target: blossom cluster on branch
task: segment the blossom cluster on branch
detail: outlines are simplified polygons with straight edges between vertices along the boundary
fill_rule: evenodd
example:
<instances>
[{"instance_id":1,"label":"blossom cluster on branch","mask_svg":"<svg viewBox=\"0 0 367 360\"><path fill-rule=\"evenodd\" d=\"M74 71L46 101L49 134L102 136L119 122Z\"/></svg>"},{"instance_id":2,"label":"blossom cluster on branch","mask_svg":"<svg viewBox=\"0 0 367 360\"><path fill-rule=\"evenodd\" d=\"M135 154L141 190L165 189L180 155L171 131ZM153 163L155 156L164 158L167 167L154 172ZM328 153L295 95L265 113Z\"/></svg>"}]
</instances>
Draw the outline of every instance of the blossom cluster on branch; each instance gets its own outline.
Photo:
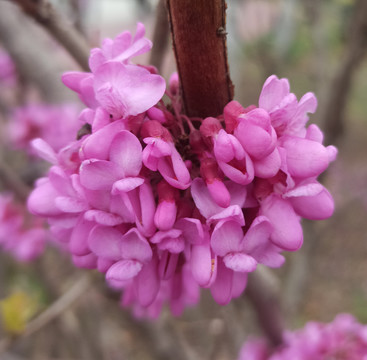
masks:
<instances>
[{"instance_id":1,"label":"blossom cluster on branch","mask_svg":"<svg viewBox=\"0 0 367 360\"><path fill-rule=\"evenodd\" d=\"M289 89L289 81L272 76L265 82L257 106L242 107L236 100L227 104L222 115L203 119L185 117L180 97L178 74L171 76L168 87L154 67L134 65L130 58L150 50L152 43L146 39L144 25L138 24L135 36L126 31L113 39L105 39L100 49L92 49L89 61L91 72L70 72L63 75L63 83L77 93L86 106L78 118L84 124L79 132L79 139L58 151L42 139L33 140L33 147L40 156L53 164L47 176L38 180L28 200L28 209L34 214L48 219L53 236L67 247L76 266L98 270L104 273L109 284L117 289L123 289L122 305L133 306L136 315L158 316L163 304L168 302L174 314L180 314L185 306L198 303L200 287L209 289L218 304L225 304L242 293L246 286L248 273L254 271L259 263L276 268L284 263L283 251L295 251L301 247L303 239L300 218L323 219L330 217L334 208L333 198L316 179L336 157L336 147L322 145L323 133L314 123L306 128L307 114L315 111L318 102L312 93L305 94L299 101ZM171 101L167 104L162 98L165 93Z\"/></svg>"},{"instance_id":2,"label":"blossom cluster on branch","mask_svg":"<svg viewBox=\"0 0 367 360\"><path fill-rule=\"evenodd\" d=\"M14 202L12 195L7 193L0 193L0 249L1 249L13 255L18 261L31 261L42 253L47 239L47 232L41 219L35 218L29 214L27 212L23 205Z\"/></svg>"},{"instance_id":3,"label":"blossom cluster on branch","mask_svg":"<svg viewBox=\"0 0 367 360\"><path fill-rule=\"evenodd\" d=\"M367 326L359 323L352 315L346 314L340 314L330 323L308 322L303 329L297 330L293 332L289 331L285 332L284 337L284 343L279 347L275 349L271 349L264 339L258 339L252 338L245 343L242 348L238 360L327 360L331 359L346 360L367 360Z\"/></svg>"},{"instance_id":4,"label":"blossom cluster on branch","mask_svg":"<svg viewBox=\"0 0 367 360\"><path fill-rule=\"evenodd\" d=\"M76 134L80 127L78 120L79 111L78 107L73 104L50 105L43 103L32 103L15 108L9 117L9 121L7 129L8 141L13 148L26 151L30 155L34 155L33 149L30 145L31 141L36 138L41 138L51 145L54 150L58 151L67 145L76 138Z\"/></svg>"}]
</instances>

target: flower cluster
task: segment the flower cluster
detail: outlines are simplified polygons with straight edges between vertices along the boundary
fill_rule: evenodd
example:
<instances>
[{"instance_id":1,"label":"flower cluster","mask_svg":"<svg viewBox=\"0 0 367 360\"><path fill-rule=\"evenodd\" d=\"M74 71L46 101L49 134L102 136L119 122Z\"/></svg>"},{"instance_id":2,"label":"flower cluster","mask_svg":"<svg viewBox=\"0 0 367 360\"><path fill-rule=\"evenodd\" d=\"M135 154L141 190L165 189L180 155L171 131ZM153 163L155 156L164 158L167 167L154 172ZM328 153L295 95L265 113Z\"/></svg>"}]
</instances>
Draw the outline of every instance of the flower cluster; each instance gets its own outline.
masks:
<instances>
[{"instance_id":1,"label":"flower cluster","mask_svg":"<svg viewBox=\"0 0 367 360\"><path fill-rule=\"evenodd\" d=\"M123 290L122 305L133 305L136 314L158 315L163 303L169 302L173 312L178 315L184 307L198 301L200 287L209 288L218 304L225 304L242 293L246 286L248 273L254 271L258 263L277 268L284 262L282 250L295 251L303 244L301 217L323 220L332 214L334 206L331 195L316 179L336 156L336 148L322 146L323 134L315 124L305 128L308 113L316 110L316 99L310 92L299 100L289 90L288 80L271 76L264 84L258 106L243 107L233 100L226 106L222 115L203 119L191 119L182 114L177 73L172 76L167 89L164 79L156 73L156 68L131 64L131 57L148 51L152 45L144 36L145 28L139 23L135 37L128 32L104 41L101 49L92 49L89 62L91 73L70 72L63 75L63 83L76 92L87 107L79 116L84 123L79 140L56 152L44 141L38 139L32 142L38 154L53 164L47 176L39 180L28 201L29 210L34 214L47 218L54 236L67 245L76 266L97 269L105 274L110 285ZM172 102L167 106L162 99L165 93Z\"/></svg>"},{"instance_id":2,"label":"flower cluster","mask_svg":"<svg viewBox=\"0 0 367 360\"><path fill-rule=\"evenodd\" d=\"M284 335L284 344L272 352L265 341L261 339L252 339L247 342L241 350L239 360L326 360L330 359L347 360L367 360L367 326L359 324L354 317L348 314L340 314L329 324L310 322L302 329L292 332L286 332Z\"/></svg>"},{"instance_id":3,"label":"flower cluster","mask_svg":"<svg viewBox=\"0 0 367 360\"><path fill-rule=\"evenodd\" d=\"M28 261L32 260L43 252L44 247L46 240L47 234L46 230L43 226L43 222L30 216L29 214L26 214L26 210L14 202L11 195L2 193L0 196L0 248L12 254L17 259L21 261Z\"/></svg>"},{"instance_id":4,"label":"flower cluster","mask_svg":"<svg viewBox=\"0 0 367 360\"><path fill-rule=\"evenodd\" d=\"M49 105L48 104L31 104L16 108L10 116L10 120L7 127L8 140L14 148L19 149L26 150L30 155L34 155L32 148L30 146L30 141L36 138L41 138L51 145L54 150L58 151L67 145L76 138L76 134L80 127L80 123L77 121L79 113L78 107L72 104L56 105Z\"/></svg>"}]
</instances>

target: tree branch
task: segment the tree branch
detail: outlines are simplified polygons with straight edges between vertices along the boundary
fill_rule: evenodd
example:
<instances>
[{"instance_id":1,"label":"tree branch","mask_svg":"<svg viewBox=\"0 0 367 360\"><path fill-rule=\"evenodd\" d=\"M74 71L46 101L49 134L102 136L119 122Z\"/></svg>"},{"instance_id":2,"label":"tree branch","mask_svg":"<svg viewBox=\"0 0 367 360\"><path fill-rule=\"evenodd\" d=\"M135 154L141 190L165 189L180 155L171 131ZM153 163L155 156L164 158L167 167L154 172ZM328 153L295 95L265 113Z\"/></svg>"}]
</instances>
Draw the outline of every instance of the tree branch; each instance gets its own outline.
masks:
<instances>
[{"instance_id":1,"label":"tree branch","mask_svg":"<svg viewBox=\"0 0 367 360\"><path fill-rule=\"evenodd\" d=\"M89 71L88 59L89 55L89 46L83 37L67 19L62 16L49 2L48 0L12 0L16 3L23 9L23 11L33 18L41 25L49 31L64 47L85 71Z\"/></svg>"},{"instance_id":2,"label":"tree branch","mask_svg":"<svg viewBox=\"0 0 367 360\"><path fill-rule=\"evenodd\" d=\"M192 117L201 117L216 116L222 113L224 107L233 97L233 86L230 79L227 58L225 22L225 15L226 5L224 0L207 1L203 0L167 0L174 50L181 84L182 96L186 114Z\"/></svg>"},{"instance_id":3,"label":"tree branch","mask_svg":"<svg viewBox=\"0 0 367 360\"><path fill-rule=\"evenodd\" d=\"M279 292L274 280L270 277L271 273L266 273L264 268L259 267L255 272L250 274L246 290L246 294L253 306L256 312L260 326L273 346L279 346L283 341L284 319L282 313Z\"/></svg>"}]
</instances>

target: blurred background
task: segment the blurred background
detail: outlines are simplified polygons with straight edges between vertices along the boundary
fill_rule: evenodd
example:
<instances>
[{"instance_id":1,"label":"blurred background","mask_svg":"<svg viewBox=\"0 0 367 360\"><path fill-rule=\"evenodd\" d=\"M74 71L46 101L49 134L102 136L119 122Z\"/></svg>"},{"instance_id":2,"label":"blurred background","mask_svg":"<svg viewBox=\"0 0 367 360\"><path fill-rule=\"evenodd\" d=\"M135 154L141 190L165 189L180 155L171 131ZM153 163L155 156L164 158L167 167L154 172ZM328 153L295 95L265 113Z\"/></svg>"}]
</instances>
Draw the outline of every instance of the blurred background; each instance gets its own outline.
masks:
<instances>
[{"instance_id":1,"label":"blurred background","mask_svg":"<svg viewBox=\"0 0 367 360\"><path fill-rule=\"evenodd\" d=\"M338 159L328 169L321 180L335 197L336 211L331 219L315 223L304 221L305 242L300 252L287 254L284 267L267 274L279 292L288 328L296 328L311 320L330 322L340 312L353 313L362 323L367 323L367 170L366 160L367 152L367 1L361 0L229 0L227 12L227 40L231 77L235 87L235 98L245 106L256 104L264 81L271 74L290 79L291 90L299 98L308 91L315 92L319 102L318 109L309 122L318 124L325 133L325 144L335 144L339 150ZM0 244L0 360L35 359L39 360L198 359L235 359L242 343L249 334L261 334L252 306L244 296L225 307L215 304L209 293L203 291L200 306L186 310L182 317L174 318L167 308L157 321L137 320L125 309L120 308L118 296L106 288L101 276L84 277L85 272L74 267L67 255L50 244L34 261L20 262L24 252L18 253ZM64 70L80 70L77 64L48 33L9 1L0 0L0 191L14 193L13 200L22 203L35 179L47 170L48 165L25 154L24 140L11 136L27 114L13 109L35 102L63 106L50 115L55 121L63 110L76 117L82 106L72 92L61 84L60 76ZM53 0L53 4L86 38L91 47L98 46L103 38L115 36L126 29L135 32L137 20L145 24L148 38L152 39L157 22L157 0ZM23 334L26 324L65 294L70 294L70 303L51 321L41 322L32 333ZM161 55L161 73L167 79L175 69L174 57L169 43ZM138 58L139 63L148 64L148 55ZM64 131L54 123L57 132ZM0 236L2 214L0 204ZM11 340L12 335L19 337L16 341Z\"/></svg>"}]
</instances>

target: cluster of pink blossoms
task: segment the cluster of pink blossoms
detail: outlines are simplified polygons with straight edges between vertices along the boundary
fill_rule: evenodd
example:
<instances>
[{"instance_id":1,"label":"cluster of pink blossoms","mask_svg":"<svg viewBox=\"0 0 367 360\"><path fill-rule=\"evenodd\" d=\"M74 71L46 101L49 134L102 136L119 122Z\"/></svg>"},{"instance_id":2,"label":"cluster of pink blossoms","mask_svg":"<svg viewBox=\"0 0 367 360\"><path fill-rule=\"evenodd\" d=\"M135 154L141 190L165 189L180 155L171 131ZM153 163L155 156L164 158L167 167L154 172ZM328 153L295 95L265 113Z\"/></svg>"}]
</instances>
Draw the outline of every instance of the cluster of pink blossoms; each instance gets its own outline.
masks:
<instances>
[{"instance_id":1,"label":"cluster of pink blossoms","mask_svg":"<svg viewBox=\"0 0 367 360\"><path fill-rule=\"evenodd\" d=\"M54 150L58 151L67 145L76 138L76 135L80 127L78 120L79 111L78 107L72 104L54 105L43 104L31 104L16 108L11 115L9 121L7 129L8 140L14 148L27 151L30 155L34 155L33 149L30 145L30 141L36 138L41 138L51 145Z\"/></svg>"},{"instance_id":2,"label":"cluster of pink blossoms","mask_svg":"<svg viewBox=\"0 0 367 360\"><path fill-rule=\"evenodd\" d=\"M21 261L28 261L32 260L43 252L47 236L47 232L43 225L43 222L30 216L22 206L15 203L11 195L2 193L0 196L0 248L5 251L10 253L17 259Z\"/></svg>"},{"instance_id":3,"label":"cluster of pink blossoms","mask_svg":"<svg viewBox=\"0 0 367 360\"><path fill-rule=\"evenodd\" d=\"M348 314L340 314L331 323L327 324L315 322L310 322L302 329L292 332L286 332L284 335L284 344L275 350L271 351L266 342L261 339L250 339L242 348L238 360L367 360L367 326L358 323L354 317Z\"/></svg>"},{"instance_id":4,"label":"cluster of pink blossoms","mask_svg":"<svg viewBox=\"0 0 367 360\"><path fill-rule=\"evenodd\" d=\"M209 288L218 304L225 304L242 293L246 286L248 273L256 269L257 263L279 268L284 261L282 250L295 251L301 247L303 239L300 218L325 219L332 214L334 206L332 196L316 179L336 156L336 148L322 146L323 134L315 124L305 128L308 112L314 112L317 104L313 93L305 94L300 101L289 90L288 80L271 76L264 84L258 106L244 107L232 100L218 118L191 119L182 114L177 74L172 76L167 90L165 81L153 67L135 65L129 60L134 56L147 52L153 44L144 37L145 28L139 23L135 37L128 32L104 41L101 49L92 49L89 62L91 73L70 72L63 75L63 83L76 92L87 107L79 116L84 125L79 133L80 139L57 152L41 138L32 142L39 155L53 164L47 177L39 179L28 201L29 210L34 214L47 218L53 235L67 246L76 266L98 270L104 273L109 284L123 290L122 305L133 306L137 315L158 316L163 303L168 302L174 314L180 314L184 307L198 301L200 287ZM161 98L166 93L172 104L166 105Z\"/></svg>"}]
</instances>

